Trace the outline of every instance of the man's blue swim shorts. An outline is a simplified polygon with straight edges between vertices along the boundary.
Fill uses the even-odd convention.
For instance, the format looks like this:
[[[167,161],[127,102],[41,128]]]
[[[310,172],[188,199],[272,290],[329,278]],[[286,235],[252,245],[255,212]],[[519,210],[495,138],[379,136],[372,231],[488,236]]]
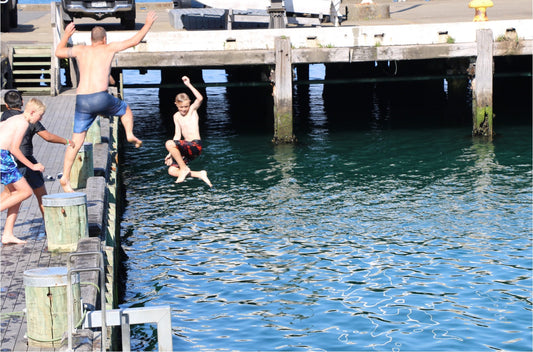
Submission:
[[[11,153],[7,150],[1,149],[0,152],[0,182],[5,185],[11,184],[16,182],[22,178],[22,174],[18,170],[16,163]]]
[[[81,133],[88,130],[95,119],[98,115],[111,116],[122,116],[126,113],[127,105],[124,101],[119,99],[104,91],[90,94],[79,94],[76,98],[76,103],[73,133]]]

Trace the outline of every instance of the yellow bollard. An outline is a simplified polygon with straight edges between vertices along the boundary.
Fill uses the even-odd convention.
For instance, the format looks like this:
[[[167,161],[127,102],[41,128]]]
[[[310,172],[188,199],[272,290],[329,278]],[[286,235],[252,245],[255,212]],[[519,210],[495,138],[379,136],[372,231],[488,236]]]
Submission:
[[[475,16],[473,20],[475,22],[489,21],[488,20],[488,18],[486,14],[486,9],[493,6],[493,4],[492,0],[471,0],[468,6],[475,9]]]

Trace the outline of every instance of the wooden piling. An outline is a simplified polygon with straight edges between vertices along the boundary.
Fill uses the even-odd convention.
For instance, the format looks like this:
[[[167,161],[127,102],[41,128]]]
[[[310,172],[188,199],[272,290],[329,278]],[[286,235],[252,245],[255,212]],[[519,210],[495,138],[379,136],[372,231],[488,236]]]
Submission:
[[[67,296],[68,294],[67,289],[71,289],[73,293],[73,311],[75,324],[81,320],[80,288],[78,275],[73,279],[71,288],[67,287],[68,284],[66,267],[46,267],[27,270],[23,273],[23,278],[25,289],[27,332],[28,342],[29,346],[38,347],[60,347],[64,333],[68,330]]]
[[[475,77],[472,82],[473,131],[473,135],[478,136],[483,136],[492,138],[494,134],[493,127],[493,71],[494,67],[493,58],[493,35],[491,29],[480,29],[476,31],[477,55],[475,70]]]
[[[70,184],[73,189],[86,188],[87,179],[92,176],[94,176],[93,151],[93,147],[92,143],[84,143],[78,152],[72,167],[71,172]]]
[[[273,143],[291,143],[295,141],[295,137],[293,133],[292,87],[292,72],[291,43],[289,37],[277,37],[275,40],[275,67],[273,96],[274,98],[274,134]]]
[[[91,125],[87,132],[85,140],[85,142],[95,144],[101,143],[102,142],[101,135],[101,116],[97,116],[93,123]]]
[[[70,193],[59,193],[43,196],[44,218],[49,251],[64,252],[72,252],[76,250],[77,244],[80,238],[88,237],[88,220],[87,201],[86,194],[78,192],[72,192]]]

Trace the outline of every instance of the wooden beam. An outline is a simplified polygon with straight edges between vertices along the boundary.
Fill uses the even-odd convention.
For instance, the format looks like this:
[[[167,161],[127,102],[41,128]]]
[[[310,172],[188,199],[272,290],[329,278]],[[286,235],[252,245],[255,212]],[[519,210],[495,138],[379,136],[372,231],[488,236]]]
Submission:
[[[481,29],[477,31],[477,55],[475,71],[475,77],[472,84],[473,100],[473,135],[484,136],[491,138],[494,134],[493,129],[493,72],[494,68],[493,57],[493,43],[492,30],[488,29]]]
[[[292,89],[292,75],[291,46],[290,39],[286,37],[278,37],[275,42],[275,48],[276,58],[274,86],[273,94],[274,100],[274,137],[273,141],[276,143],[291,143],[295,141],[293,133]]]
[[[432,59],[466,57],[475,57],[477,53],[477,43],[459,43],[457,44],[433,44],[416,46],[406,45],[371,47],[302,48],[291,48],[292,64],[333,63],[342,63],[376,61]],[[122,52],[115,55],[112,66],[118,68],[157,68],[174,66],[207,68],[212,67],[247,65],[275,65],[275,51],[268,49],[260,50],[217,50],[162,52]],[[533,40],[520,40],[515,42],[506,41],[494,43],[494,56],[519,55],[533,55]]]

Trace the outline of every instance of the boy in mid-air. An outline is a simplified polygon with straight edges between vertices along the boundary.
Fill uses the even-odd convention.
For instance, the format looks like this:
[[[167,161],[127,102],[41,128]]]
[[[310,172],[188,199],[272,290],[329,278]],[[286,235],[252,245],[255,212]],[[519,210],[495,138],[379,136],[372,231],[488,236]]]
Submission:
[[[16,206],[19,206],[21,202],[31,196],[32,190],[29,184],[19,171],[15,162],[14,157],[33,171],[44,172],[44,166],[39,163],[33,163],[24,156],[20,149],[20,145],[24,135],[30,124],[40,121],[46,109],[45,105],[39,100],[35,99],[31,99],[28,103],[24,112],[0,123],[0,178],[1,182],[10,192],[1,192],[0,205],[0,211]],[[16,237],[12,234],[4,234],[1,240],[2,244],[19,244],[27,242]]]
[[[192,105],[189,96],[185,93],[177,94],[175,103],[178,109],[173,118],[175,126],[175,132],[173,140],[168,140],[165,144],[166,148],[169,152],[165,159],[165,164],[169,166],[168,173],[172,176],[177,178],[176,183],[180,183],[184,181],[187,176],[195,177],[202,180],[211,187],[212,185],[205,170],[199,171],[191,171],[187,164],[196,158],[201,154],[202,146],[199,130],[199,117],[197,111],[203,101],[203,97],[199,91],[190,83],[190,79],[183,75],[182,79],[185,85],[193,92],[195,99]]]

